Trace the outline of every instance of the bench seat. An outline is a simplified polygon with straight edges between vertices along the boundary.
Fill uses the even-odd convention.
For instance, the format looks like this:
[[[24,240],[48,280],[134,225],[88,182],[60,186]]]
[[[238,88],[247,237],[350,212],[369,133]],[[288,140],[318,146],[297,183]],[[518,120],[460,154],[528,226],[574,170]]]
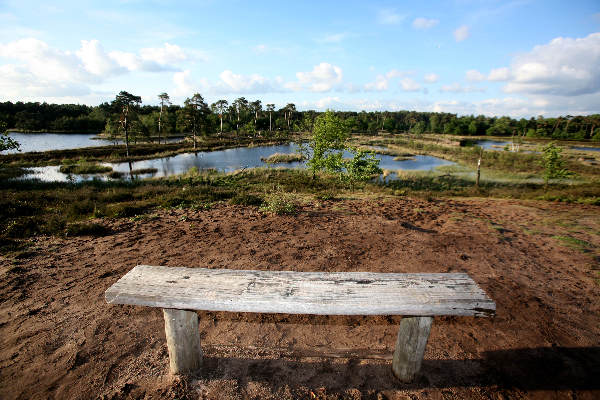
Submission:
[[[431,316],[451,315],[464,316],[491,316],[495,311],[495,304],[466,273],[423,273],[415,274],[393,273],[263,271],[171,267],[138,265],[106,291],[107,303],[138,305],[166,308],[213,311],[332,315],[408,315]]]
[[[496,305],[466,273],[380,273],[358,272],[308,272],[212,269],[138,265],[121,278],[105,292],[107,303],[158,307],[164,310],[168,344],[172,371],[178,373],[200,367],[201,357],[192,354],[190,362],[187,352],[200,353],[197,314],[186,310],[332,315],[398,315],[409,316],[402,319],[393,363],[394,373],[405,382],[411,380],[420,367],[433,316],[451,315],[489,317],[495,314]],[[169,343],[171,339],[174,347],[173,352]],[[396,371],[405,367],[406,371]]]

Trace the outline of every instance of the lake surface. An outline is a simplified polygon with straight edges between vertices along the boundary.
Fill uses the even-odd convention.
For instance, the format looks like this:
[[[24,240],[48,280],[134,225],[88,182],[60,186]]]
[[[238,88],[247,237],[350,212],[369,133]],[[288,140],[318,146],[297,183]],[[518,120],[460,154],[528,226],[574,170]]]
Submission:
[[[93,139],[97,136],[95,134],[79,133],[70,134],[58,133],[26,133],[10,132],[9,136],[20,143],[21,152],[39,152],[53,150],[61,150],[110,145],[114,144],[114,141],[99,139]],[[179,141],[182,138],[168,138],[169,142]],[[12,150],[10,151],[2,152],[3,154],[18,153],[18,151]],[[120,139],[117,143],[123,143]]]
[[[260,158],[265,158],[275,153],[293,153],[298,151],[298,145],[293,143],[283,145],[263,146],[250,148],[244,147],[208,152],[187,153],[174,156],[133,162],[115,163],[107,163],[103,164],[112,167],[114,171],[123,172],[128,176],[130,171],[148,168],[156,168],[157,172],[137,175],[138,178],[165,177],[184,173],[193,167],[200,169],[214,169],[225,172],[232,172],[240,169],[261,167],[282,168],[306,168],[306,162],[298,162],[274,164],[263,163]],[[376,156],[380,161],[380,168],[391,170],[432,170],[440,166],[453,165],[453,162],[431,156],[417,155],[413,160],[395,161],[393,156],[377,154]],[[78,181],[96,179],[109,180],[105,175],[68,175],[59,172],[57,166],[31,168],[32,174],[25,176],[24,179],[33,178],[45,181]],[[345,152],[344,157],[351,157],[351,153]]]
[[[475,144],[481,147],[485,150],[502,151],[503,151],[505,146],[509,145],[509,142],[504,141],[484,140],[478,140]],[[496,147],[499,146],[501,147]]]
[[[576,150],[591,151],[595,151],[600,152],[600,147],[595,147],[577,146],[572,146],[571,149]]]

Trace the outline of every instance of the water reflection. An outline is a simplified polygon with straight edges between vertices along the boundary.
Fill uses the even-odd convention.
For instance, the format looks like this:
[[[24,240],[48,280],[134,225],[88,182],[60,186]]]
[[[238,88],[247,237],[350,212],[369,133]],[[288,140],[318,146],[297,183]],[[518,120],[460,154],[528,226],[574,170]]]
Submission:
[[[19,142],[20,146],[21,152],[38,152],[54,150],[61,150],[110,145],[124,143],[120,140],[114,141],[102,139],[95,139],[96,134],[78,133],[69,134],[61,133],[26,133],[10,132],[8,136]],[[167,142],[176,142],[181,140],[181,138],[169,138]],[[15,150],[2,152],[2,154],[19,153]]]
[[[260,167],[306,168],[306,162],[298,162],[275,164],[264,163],[260,158],[266,158],[275,153],[283,153],[287,154],[297,152],[299,148],[296,143],[291,144],[255,147],[250,148],[244,147],[208,152],[185,153],[174,156],[133,162],[113,163],[104,164],[112,167],[114,171],[124,174],[128,177],[135,176],[142,178],[155,177],[165,177],[184,173],[193,167],[200,169],[213,169],[225,172],[231,172],[242,169]],[[455,163],[432,156],[418,155],[409,160],[394,161],[394,156],[377,154],[376,156],[380,161],[380,168],[390,170],[431,170],[437,167],[447,165],[451,165]],[[109,179],[104,175],[94,175],[90,176],[80,175],[68,177],[58,171],[59,166],[31,168],[34,173],[25,177],[39,179],[45,181],[89,180],[95,178],[104,180]],[[156,172],[132,175],[132,171],[155,168]],[[345,152],[344,157],[352,157],[351,153]]]
[[[478,140],[475,144],[481,147],[485,150],[502,151],[505,147],[509,145],[509,142],[504,141],[484,140]]]
[[[600,147],[595,147],[577,146],[572,146],[571,149],[575,150],[592,151],[600,152]]]

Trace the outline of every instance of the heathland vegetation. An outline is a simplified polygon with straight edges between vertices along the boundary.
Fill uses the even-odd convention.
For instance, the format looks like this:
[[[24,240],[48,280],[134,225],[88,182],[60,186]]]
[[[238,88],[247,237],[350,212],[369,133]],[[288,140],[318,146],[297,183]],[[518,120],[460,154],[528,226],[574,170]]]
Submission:
[[[264,212],[293,213],[303,204],[353,197],[415,196],[429,199],[437,197],[466,196],[554,200],[592,204],[600,204],[600,186],[595,155],[562,150],[547,139],[600,140],[600,115],[551,118],[512,119],[508,117],[458,116],[454,114],[406,111],[390,112],[334,112],[298,111],[293,103],[276,110],[274,105],[240,98],[230,103],[222,99],[209,106],[200,94],[194,94],[181,106],[173,105],[165,92],[158,96],[159,106],[141,105],[141,97],[121,91],[112,102],[93,107],[78,105],[59,105],[32,103],[0,103],[0,121],[7,130],[37,131],[92,132],[107,137],[125,139],[125,145],[0,155],[0,247],[16,250],[24,244],[20,239],[40,234],[105,234],[101,218],[146,219],[159,209],[208,209],[219,203],[260,207]],[[288,142],[292,140],[302,145],[298,154],[274,154],[264,159],[267,164],[307,160],[307,170],[257,168],[229,173],[193,169],[182,175],[158,179],[135,180],[137,174],[152,172],[131,170],[123,181],[123,174],[102,163],[130,161],[171,156],[181,153]],[[107,181],[52,183],[10,179],[23,174],[25,167],[60,164],[60,170],[70,174],[103,173],[114,179]],[[453,161],[458,164],[431,171],[380,170],[374,152],[390,155],[402,160],[412,160],[418,155],[429,155]],[[533,140],[519,151],[483,151],[471,138],[490,135],[511,137],[512,143],[522,143],[524,137]],[[18,146],[7,136],[1,135],[3,150]],[[169,135],[186,136],[186,140],[176,143],[165,143]],[[474,180],[478,163],[482,168],[481,182]],[[301,151],[310,146],[311,152]]]

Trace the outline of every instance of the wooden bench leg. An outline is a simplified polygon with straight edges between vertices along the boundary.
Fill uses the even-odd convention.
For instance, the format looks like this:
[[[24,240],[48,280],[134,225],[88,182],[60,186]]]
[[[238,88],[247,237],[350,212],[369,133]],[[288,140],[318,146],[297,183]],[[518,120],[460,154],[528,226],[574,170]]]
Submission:
[[[425,349],[428,339],[433,319],[432,317],[414,317],[403,317],[401,321],[394,353],[392,367],[394,373],[397,378],[404,382],[411,382],[420,370]]]
[[[202,351],[200,345],[200,338],[198,328],[198,317],[196,313],[190,311],[175,309],[163,309],[165,324],[165,330],[170,362],[170,371],[174,374],[182,374],[199,370],[202,362]]]

